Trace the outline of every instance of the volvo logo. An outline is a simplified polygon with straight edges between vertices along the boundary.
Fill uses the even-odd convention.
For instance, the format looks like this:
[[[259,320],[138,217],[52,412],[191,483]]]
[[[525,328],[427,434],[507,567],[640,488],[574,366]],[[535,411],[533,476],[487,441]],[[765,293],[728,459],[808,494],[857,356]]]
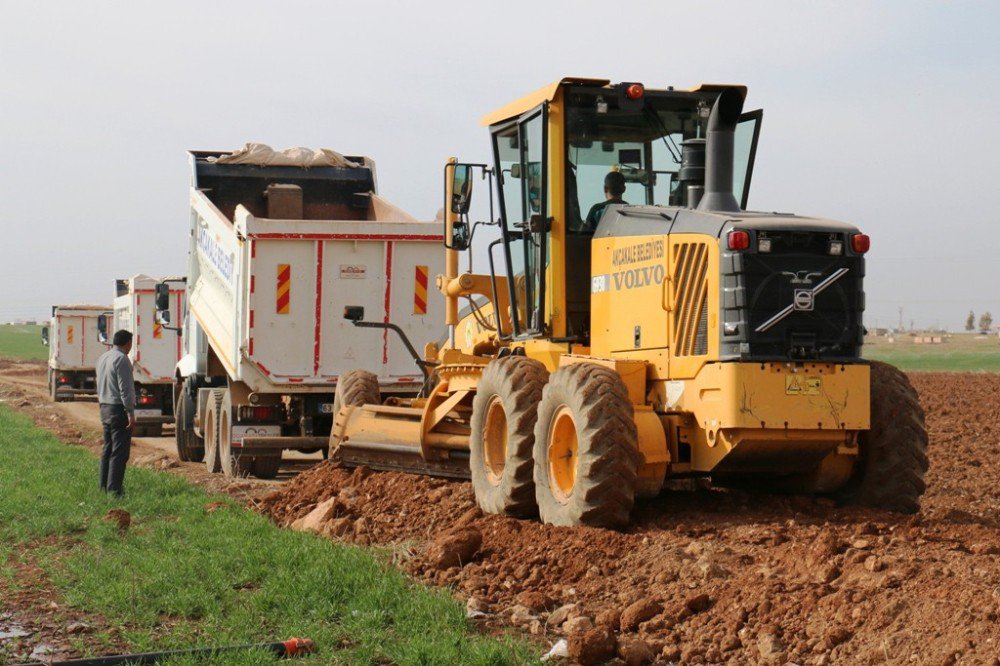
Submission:
[[[814,304],[814,297],[812,289],[797,289],[794,293],[793,302],[794,310],[799,311],[812,311]]]
[[[824,279],[818,284],[810,288],[796,289],[793,294],[793,302],[787,306],[756,328],[756,332],[765,332],[794,312],[799,311],[813,311],[815,303],[815,297],[848,272],[849,268],[840,268]],[[822,274],[803,271],[795,273],[783,271],[783,275],[791,276],[793,284],[811,284],[814,277],[818,277]]]
[[[819,272],[812,272],[803,270],[805,271],[792,272],[790,271],[782,271],[781,275],[789,277],[792,284],[812,285],[814,279],[823,275]]]

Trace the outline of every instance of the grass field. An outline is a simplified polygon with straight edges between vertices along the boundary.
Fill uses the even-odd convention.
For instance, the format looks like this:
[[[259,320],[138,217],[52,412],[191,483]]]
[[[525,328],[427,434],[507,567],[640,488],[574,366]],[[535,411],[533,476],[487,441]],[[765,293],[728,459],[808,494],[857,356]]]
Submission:
[[[368,550],[336,544],[312,535],[283,530],[221,496],[209,495],[177,476],[139,468],[127,470],[125,499],[117,503],[97,490],[97,460],[85,450],[66,446],[19,414],[0,405],[0,573],[12,586],[18,557],[39,563],[66,604],[83,612],[103,615],[135,651],[264,642],[296,636],[313,638],[322,652],[307,660],[312,663],[485,664],[526,663],[534,660],[530,648],[512,639],[480,636],[468,626],[463,608],[444,591],[419,586]],[[272,657],[258,653],[238,653],[212,659],[212,663],[249,664],[271,663]],[[132,527],[124,534],[102,518],[109,509],[120,506],[132,514]],[[212,502],[225,502],[218,511],[205,508]]]
[[[863,355],[869,359],[885,361],[908,371],[977,371],[1000,372],[1000,338],[993,336],[981,336],[973,334],[953,334],[944,338],[945,341],[939,344],[915,344],[911,336],[897,336],[892,344],[885,338],[866,338]]]
[[[41,343],[41,326],[13,325],[0,325],[0,358],[6,358],[22,360],[48,360],[48,348]]]

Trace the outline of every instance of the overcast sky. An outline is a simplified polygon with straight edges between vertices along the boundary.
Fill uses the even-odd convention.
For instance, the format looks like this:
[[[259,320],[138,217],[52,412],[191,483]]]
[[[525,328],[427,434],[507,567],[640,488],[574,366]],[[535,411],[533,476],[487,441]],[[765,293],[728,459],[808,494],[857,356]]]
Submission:
[[[470,162],[488,159],[488,136],[477,120],[496,107],[563,76],[588,76],[687,87],[704,81],[748,84],[747,108],[766,109],[749,207],[824,216],[856,223],[874,239],[868,262],[866,325],[896,323],[902,306],[906,324],[960,328],[969,309],[1000,317],[998,187],[1000,172],[1000,3],[992,2],[548,2],[456,3],[410,2],[26,2],[0,1],[0,280],[0,320],[42,315],[55,302],[111,302],[113,279],[141,272],[156,276],[185,272],[188,210],[186,149],[233,149],[250,140],[280,147],[301,145],[369,155],[378,162],[380,193],[421,219],[431,219],[441,204],[441,163],[452,154]]]

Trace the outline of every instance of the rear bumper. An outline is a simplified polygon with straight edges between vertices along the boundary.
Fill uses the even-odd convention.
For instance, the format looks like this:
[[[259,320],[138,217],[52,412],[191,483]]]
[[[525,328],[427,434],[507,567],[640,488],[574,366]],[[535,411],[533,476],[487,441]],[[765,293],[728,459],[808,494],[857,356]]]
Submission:
[[[276,451],[284,449],[325,449],[329,447],[329,436],[289,436],[287,437],[244,437],[240,447],[233,443],[234,448],[239,448],[243,450],[264,451]]]

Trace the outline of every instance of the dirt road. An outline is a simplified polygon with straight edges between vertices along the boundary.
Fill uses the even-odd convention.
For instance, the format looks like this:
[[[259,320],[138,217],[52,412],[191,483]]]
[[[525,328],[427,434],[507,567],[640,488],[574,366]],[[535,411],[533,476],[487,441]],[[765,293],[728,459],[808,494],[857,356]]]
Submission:
[[[49,398],[44,364],[33,362],[14,362],[0,359],[0,399],[23,411],[29,412],[40,425],[54,431],[63,438],[97,450],[101,442],[101,427],[98,405],[93,398],[79,397],[70,402],[52,403]],[[321,454],[304,455],[297,452],[285,452],[278,477],[274,480],[245,479],[231,480],[216,474],[209,474],[203,464],[178,462],[172,426],[165,426],[164,437],[134,437],[130,464],[176,470],[209,489],[247,497],[271,490],[322,460]]]
[[[362,544],[389,545],[398,564],[428,583],[449,587],[470,606],[470,615],[491,626],[518,626],[551,642],[571,634],[570,646],[592,657],[613,650],[627,663],[663,663],[928,664],[1000,664],[1000,374],[925,373],[911,376],[927,413],[931,463],[922,511],[913,517],[834,505],[826,499],[749,494],[744,492],[676,488],[636,507],[633,527],[623,533],[587,528],[562,528],[480,514],[468,483],[318,465],[284,483],[223,480],[195,464],[174,468],[202,485],[245,497],[254,506],[285,526],[310,513],[319,503],[333,498],[320,529],[328,538]],[[70,442],[77,423],[93,424],[92,405],[55,406],[37,399],[39,392],[0,366],[0,398],[32,413],[42,425],[57,411],[56,430]],[[143,441],[139,448],[161,454],[169,444]],[[12,391],[31,396],[22,406]]]

